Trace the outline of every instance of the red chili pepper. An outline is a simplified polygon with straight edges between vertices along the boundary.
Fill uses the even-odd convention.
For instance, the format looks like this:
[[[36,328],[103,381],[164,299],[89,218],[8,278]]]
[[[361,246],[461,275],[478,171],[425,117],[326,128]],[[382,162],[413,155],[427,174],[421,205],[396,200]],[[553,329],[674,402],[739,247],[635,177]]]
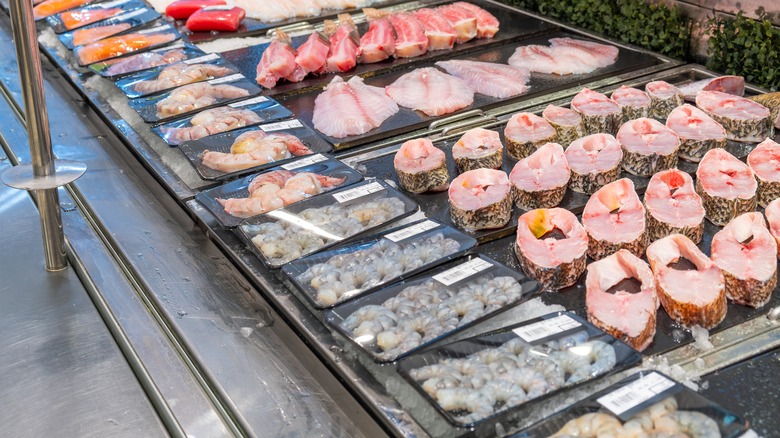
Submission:
[[[218,31],[233,32],[237,30],[241,22],[245,16],[245,10],[239,7],[217,6],[202,8],[190,16],[186,23],[186,27],[191,31]]]
[[[180,20],[189,18],[192,14],[201,9],[209,6],[226,5],[226,0],[177,0],[167,6],[165,13],[166,15],[175,19]]]

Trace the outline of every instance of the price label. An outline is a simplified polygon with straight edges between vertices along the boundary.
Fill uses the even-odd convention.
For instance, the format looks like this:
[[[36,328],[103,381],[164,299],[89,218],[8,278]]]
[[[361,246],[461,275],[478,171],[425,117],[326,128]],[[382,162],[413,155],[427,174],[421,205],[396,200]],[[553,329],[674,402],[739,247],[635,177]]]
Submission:
[[[327,160],[327,157],[320,154],[316,154],[295,161],[281,166],[283,169],[290,170],[296,169],[311,165],[320,162]]]
[[[157,27],[148,29],[136,32],[139,34],[147,34],[154,33],[170,29],[172,25],[165,25]],[[170,49],[170,47],[167,48]]]
[[[229,75],[224,77],[215,79],[208,81],[208,83],[213,85],[218,84],[237,81],[237,80],[244,79],[244,77],[241,73],[237,73],[235,74]]]
[[[165,52],[171,50],[180,49],[185,47],[185,45],[182,41],[177,43],[169,46],[158,48],[150,51],[153,53]]]
[[[214,53],[184,61],[183,62],[183,63],[188,65],[207,62],[210,61],[219,59],[220,57],[218,54]]]
[[[433,279],[447,286],[449,286],[457,282],[472,276],[493,266],[493,264],[480,258],[476,258],[467,262],[443,272],[434,276]]]
[[[235,8],[235,6],[225,5],[216,5],[214,6],[210,6],[202,8],[202,11],[218,11],[231,10]]]
[[[664,393],[678,384],[656,372],[652,372],[627,385],[597,399],[597,402],[614,414],[624,420],[623,414],[631,413],[633,416],[633,410],[644,403],[653,399],[660,394]]]
[[[142,14],[145,13],[150,10],[144,8],[143,9],[139,9],[120,15],[116,16],[111,19],[112,22],[117,22],[131,18]]]
[[[234,108],[238,108],[248,106],[253,104],[265,102],[269,100],[266,96],[260,96],[255,98],[227,105]]]
[[[358,187],[333,194],[333,196],[339,203],[343,203],[349,201],[363,197],[376,192],[384,191],[386,188],[377,182],[371,182],[371,183]]]
[[[420,233],[436,228],[440,226],[438,223],[428,220],[420,223],[394,232],[386,235],[385,238],[394,242],[398,242],[420,234]]]
[[[581,326],[581,324],[569,316],[564,314],[556,317],[544,320],[538,322],[514,329],[513,332],[529,343],[558,334],[571,329],[576,328]]]
[[[115,1],[103,3],[96,5],[96,7],[101,9],[105,9],[121,5],[127,3],[132,0],[117,0]]]
[[[295,119],[293,120],[285,121],[261,125],[259,128],[265,132],[270,132],[289,129],[299,128],[303,127],[302,123],[299,120]]]

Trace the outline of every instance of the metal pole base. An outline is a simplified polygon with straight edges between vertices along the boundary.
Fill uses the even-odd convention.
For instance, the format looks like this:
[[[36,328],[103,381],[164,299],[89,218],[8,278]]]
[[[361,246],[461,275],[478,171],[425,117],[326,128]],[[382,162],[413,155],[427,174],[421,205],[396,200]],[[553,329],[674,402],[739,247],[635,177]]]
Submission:
[[[13,167],[0,174],[0,179],[6,185],[13,188],[25,190],[36,190],[53,189],[67,184],[74,181],[83,175],[87,168],[86,164],[77,161],[56,159],[54,162],[54,171],[51,175],[41,176],[35,176],[33,173],[33,166],[30,164],[24,164]]]

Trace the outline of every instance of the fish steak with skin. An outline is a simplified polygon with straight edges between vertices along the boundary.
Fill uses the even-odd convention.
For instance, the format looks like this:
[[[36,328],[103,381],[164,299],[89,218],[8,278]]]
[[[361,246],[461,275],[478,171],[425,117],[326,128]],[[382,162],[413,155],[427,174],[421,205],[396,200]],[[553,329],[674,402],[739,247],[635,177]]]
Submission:
[[[617,180],[620,173],[620,164],[623,158],[623,153],[620,143],[611,134],[593,134],[576,140],[569,145],[565,152],[566,158],[571,170],[571,178],[569,186],[574,191],[587,194],[592,194],[604,185]]]
[[[718,148],[709,151],[700,162],[696,172],[696,192],[701,196],[707,219],[717,225],[723,226],[740,214],[754,211],[757,204],[756,195],[758,184],[750,167],[723,149]]]
[[[395,154],[393,164],[401,187],[412,193],[423,193],[429,191],[437,192],[447,190],[450,178],[444,152],[434,146],[428,138],[406,140]]]
[[[512,200],[510,190],[511,185],[507,176],[503,171],[491,169],[478,169],[462,173],[451,182],[448,192],[452,221],[459,227],[469,230],[475,230],[499,228],[507,224],[511,218],[512,210]]]
[[[562,146],[556,143],[547,143],[528,157],[518,161],[515,165],[509,176],[512,187],[513,197],[517,206],[522,209],[528,210],[540,208],[549,208],[557,206],[563,200],[570,177],[570,168],[565,156]]]
[[[644,194],[644,203],[647,213],[647,225],[648,237],[651,242],[673,234],[682,234],[697,244],[702,240],[704,229],[704,222],[705,212],[701,197],[695,192],[693,180],[688,173],[675,169],[671,169],[655,173],[650,180]]]
[[[584,208],[582,215],[582,222],[588,234],[589,240],[588,256],[595,260],[599,260],[612,254],[622,249],[627,250],[638,256],[643,255],[647,245],[645,210],[634,188],[633,182],[627,177],[607,184],[592,195]]]

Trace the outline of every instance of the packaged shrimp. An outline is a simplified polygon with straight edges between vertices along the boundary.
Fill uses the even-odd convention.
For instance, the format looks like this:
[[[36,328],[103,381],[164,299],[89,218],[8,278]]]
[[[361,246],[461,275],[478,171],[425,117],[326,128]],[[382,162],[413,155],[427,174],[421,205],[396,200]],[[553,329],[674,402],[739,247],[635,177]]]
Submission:
[[[63,12],[47,17],[47,22],[55,33],[59,34],[83,27],[92,24],[101,22],[107,19],[115,17],[131,11],[141,9],[147,7],[144,2],[137,0],[116,0],[112,1],[94,4],[80,8]]]
[[[327,322],[381,363],[391,362],[469,326],[476,324],[525,300],[541,290],[540,283],[483,255],[473,254],[461,258],[436,269],[335,307],[326,317]]]
[[[233,75],[239,72],[238,68],[224,59],[219,54],[213,53],[207,55],[167,65],[161,66],[126,76],[116,81],[115,84],[131,99],[152,95],[158,93],[165,92],[184,85],[201,82]]]
[[[585,399],[564,411],[546,419],[521,432],[517,433],[512,437],[560,437],[595,436],[591,431],[598,431],[598,436],[683,436],[717,438],[734,438],[742,436],[749,430],[747,421],[658,371],[642,371]]]
[[[507,431],[513,426],[509,413],[578,384],[630,367],[641,361],[641,354],[571,312],[556,312],[500,330],[444,345],[406,358],[399,363],[400,373],[454,425],[460,427],[475,427],[479,430],[494,431],[499,421]],[[481,297],[485,292],[483,288],[474,288],[472,294]],[[523,413],[517,414],[513,415],[522,419]]]
[[[316,153],[331,152],[332,146],[311,129],[296,119],[291,119],[222,133],[184,143],[179,147],[204,180],[222,180],[232,178],[251,172],[261,170],[306,157]]]
[[[204,56],[205,52],[195,46],[182,42],[178,42],[166,46],[136,54],[123,57],[95,63],[90,65],[89,69],[101,76],[110,79],[114,79],[134,73],[187,60]]]
[[[174,88],[170,91],[154,95],[130,100],[129,106],[137,112],[145,122],[154,123],[183,116],[201,110],[257,95],[262,91],[254,82],[250,81],[240,73],[230,75],[206,81],[191,83]]]
[[[281,120],[290,117],[292,113],[273,99],[263,96],[253,98],[225,105],[206,109],[192,116],[161,124],[152,128],[153,132],[159,136],[171,146],[176,146],[182,143],[199,139],[213,135],[263,123]]]
[[[311,198],[336,189],[349,186],[362,180],[363,176],[358,172],[334,158],[318,153],[270,169],[261,173],[256,173],[211,189],[199,193],[195,198],[213,214],[222,227],[231,228],[238,226],[242,219],[252,217]]]
[[[418,205],[381,180],[367,180],[344,189],[334,191],[242,221],[235,230],[237,235],[258,258],[269,268],[276,269],[289,262],[336,245],[348,239],[352,239],[407,216],[417,211]]]
[[[153,9],[143,7],[143,8],[132,10],[124,13],[104,20],[98,23],[92,24],[70,31],[61,34],[57,37],[67,48],[72,50],[77,47],[93,43],[100,40],[129,31],[157,20],[161,15]]]
[[[370,293],[395,282],[405,279],[458,257],[476,245],[476,240],[435,220],[425,219],[379,233],[373,236],[289,263],[281,270],[316,308],[328,308],[348,300]]]

